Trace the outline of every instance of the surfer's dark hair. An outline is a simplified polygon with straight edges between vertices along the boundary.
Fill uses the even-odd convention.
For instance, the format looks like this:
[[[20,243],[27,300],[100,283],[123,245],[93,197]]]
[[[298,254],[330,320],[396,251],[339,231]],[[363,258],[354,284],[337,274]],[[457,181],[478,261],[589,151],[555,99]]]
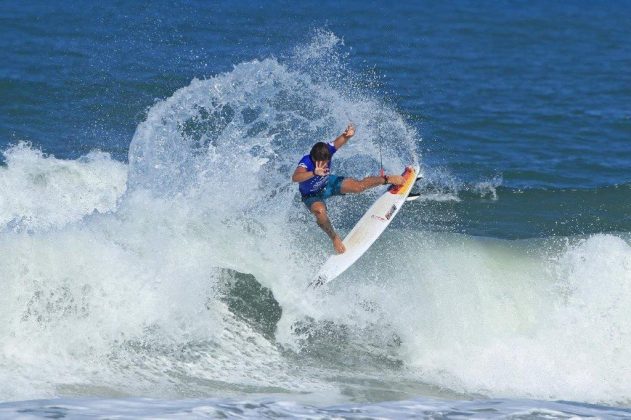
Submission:
[[[311,148],[310,156],[313,161],[327,161],[332,157],[327,144],[323,142],[318,142]]]

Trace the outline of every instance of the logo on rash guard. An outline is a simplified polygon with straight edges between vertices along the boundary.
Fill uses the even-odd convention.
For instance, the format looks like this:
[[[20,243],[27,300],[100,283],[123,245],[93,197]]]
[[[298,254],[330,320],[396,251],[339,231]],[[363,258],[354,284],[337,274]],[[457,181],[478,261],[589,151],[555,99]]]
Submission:
[[[326,175],[319,178],[322,178],[312,185],[312,190],[317,190],[315,191],[322,189],[325,184],[326,186],[327,180],[328,182],[329,175]]]

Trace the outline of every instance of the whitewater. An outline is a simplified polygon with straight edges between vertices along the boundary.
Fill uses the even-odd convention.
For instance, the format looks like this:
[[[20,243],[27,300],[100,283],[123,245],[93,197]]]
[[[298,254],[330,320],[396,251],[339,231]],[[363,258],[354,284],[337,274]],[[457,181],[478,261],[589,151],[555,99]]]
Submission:
[[[433,230],[422,214],[426,207],[411,202],[359,263],[321,292],[305,292],[306,284],[330,251],[330,244],[301,203],[289,178],[297,161],[316,140],[333,139],[352,120],[358,127],[357,135],[335,158],[336,171],[357,178],[378,172],[380,148],[385,167],[393,173],[422,158],[417,147],[422,137],[394,107],[378,99],[366,81],[346,70],[338,37],[323,31],[309,44],[296,49],[290,57],[251,60],[205,80],[196,79],[151,107],[130,142],[128,162],[117,161],[105,152],[94,151],[76,160],[62,160],[22,141],[3,151],[5,164],[0,169],[0,396],[0,412],[12,413],[26,405],[15,401],[40,400],[35,406],[94,407],[94,397],[115,414],[152,415],[157,400],[179,412],[216,415],[223,404],[260,414],[266,410],[293,415],[336,415],[356,404],[369,415],[401,415],[419,410],[481,410],[492,401],[501,401],[498,413],[532,412],[533,406],[555,413],[569,409],[554,400],[613,405],[631,405],[631,245],[627,232],[510,240]],[[334,201],[330,206],[332,222],[345,234],[379,192]],[[578,416],[604,412],[604,407],[573,406]],[[425,200],[458,200],[457,193],[433,193]],[[412,399],[414,404],[379,402]],[[496,186],[481,186],[485,195]],[[250,408],[243,400],[259,401]],[[423,167],[431,179],[433,167]]]

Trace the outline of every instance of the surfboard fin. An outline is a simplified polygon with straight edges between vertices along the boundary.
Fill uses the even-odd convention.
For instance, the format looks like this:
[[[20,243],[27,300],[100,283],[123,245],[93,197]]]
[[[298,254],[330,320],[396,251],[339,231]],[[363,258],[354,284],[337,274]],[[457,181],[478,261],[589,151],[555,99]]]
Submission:
[[[406,199],[406,201],[413,201],[417,200],[420,196],[420,193],[410,193]],[[419,174],[416,179],[415,182],[415,183],[423,179],[423,174]]]

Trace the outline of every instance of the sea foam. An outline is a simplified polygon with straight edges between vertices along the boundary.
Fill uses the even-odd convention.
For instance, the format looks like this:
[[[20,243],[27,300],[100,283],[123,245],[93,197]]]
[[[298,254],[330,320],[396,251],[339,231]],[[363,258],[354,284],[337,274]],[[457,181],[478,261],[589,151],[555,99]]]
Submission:
[[[6,166],[0,168],[0,230],[20,230],[39,231],[54,228],[59,228],[78,221],[93,212],[104,213],[114,210],[119,199],[126,190],[127,166],[120,162],[113,160],[108,153],[94,151],[77,160],[65,160],[46,155],[23,141],[3,152]]]

